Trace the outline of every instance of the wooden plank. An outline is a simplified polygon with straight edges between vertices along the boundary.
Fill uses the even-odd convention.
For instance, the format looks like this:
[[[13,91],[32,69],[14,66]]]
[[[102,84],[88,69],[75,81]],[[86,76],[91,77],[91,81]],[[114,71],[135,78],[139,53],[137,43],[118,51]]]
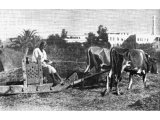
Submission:
[[[23,85],[11,85],[9,86],[0,86],[0,94],[10,94],[21,93],[23,88]]]
[[[70,84],[63,85],[59,85],[52,87],[52,83],[48,83],[50,84],[36,85],[28,85],[28,86],[23,92],[23,87],[24,89],[23,85],[18,85],[4,86],[0,86],[0,95],[7,95],[16,94],[31,93],[39,93],[54,92],[52,93],[57,92],[59,92],[65,90],[69,85]],[[37,89],[38,86],[38,91]]]

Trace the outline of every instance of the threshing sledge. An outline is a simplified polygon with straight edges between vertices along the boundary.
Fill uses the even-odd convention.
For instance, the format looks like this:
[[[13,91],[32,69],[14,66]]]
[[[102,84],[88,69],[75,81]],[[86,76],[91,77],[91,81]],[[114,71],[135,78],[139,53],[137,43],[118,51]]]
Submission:
[[[57,92],[62,90],[66,88],[68,86],[67,82],[65,85],[59,85],[52,87],[53,83],[49,83],[45,82],[45,80],[47,77],[48,76],[44,77],[44,73],[43,72],[41,63],[39,58],[37,63],[34,63],[30,61],[28,61],[28,55],[27,57],[28,50],[29,49],[27,49],[23,59],[22,60],[22,71],[23,77],[21,81],[21,84],[15,85],[16,84],[7,85],[9,84],[1,85],[0,86],[0,94],[3,95],[11,94],[28,93],[36,93],[53,92]]]

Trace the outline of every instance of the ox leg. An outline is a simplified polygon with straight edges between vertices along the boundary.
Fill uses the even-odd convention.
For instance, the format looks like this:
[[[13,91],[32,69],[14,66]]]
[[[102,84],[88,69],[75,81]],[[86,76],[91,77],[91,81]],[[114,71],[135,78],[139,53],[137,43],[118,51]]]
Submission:
[[[109,76],[107,74],[106,79],[106,88],[108,94],[109,92]]]
[[[85,73],[90,72],[90,66],[89,64],[84,72]]]
[[[120,95],[119,86],[119,80],[116,76],[116,87],[117,95]]]
[[[128,89],[129,91],[132,86],[133,81],[132,76],[133,75],[129,74],[129,84]]]
[[[119,82],[117,82],[117,87],[116,85],[117,89],[117,95],[120,95],[119,86]]]
[[[146,76],[148,75],[144,74],[143,77],[143,82],[145,89],[147,87],[146,82],[147,81]]]
[[[107,95],[109,92],[109,76],[107,74],[106,79],[106,85],[105,89],[101,92],[101,96],[104,96],[107,90]]]

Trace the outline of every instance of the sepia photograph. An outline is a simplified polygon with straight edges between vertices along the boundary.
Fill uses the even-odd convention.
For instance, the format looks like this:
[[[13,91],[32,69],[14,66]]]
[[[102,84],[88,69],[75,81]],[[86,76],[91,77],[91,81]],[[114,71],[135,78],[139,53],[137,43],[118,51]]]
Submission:
[[[159,111],[160,109],[160,22],[160,9],[0,9],[0,111]]]

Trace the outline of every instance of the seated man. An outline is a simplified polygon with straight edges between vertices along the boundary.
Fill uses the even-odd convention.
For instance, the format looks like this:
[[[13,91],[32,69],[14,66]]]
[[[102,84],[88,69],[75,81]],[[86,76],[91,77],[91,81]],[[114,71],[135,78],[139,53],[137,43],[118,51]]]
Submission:
[[[42,41],[39,46],[39,47],[34,49],[32,57],[32,62],[37,62],[38,57],[40,57],[41,58],[42,68],[46,68],[45,69],[47,68],[51,77],[53,80],[53,85],[54,87],[57,83],[55,81],[55,76],[58,77],[59,81],[60,79],[60,84],[63,84],[63,80],[59,75],[54,67],[49,64],[53,63],[47,59],[47,55],[44,49],[46,45],[46,42]]]

